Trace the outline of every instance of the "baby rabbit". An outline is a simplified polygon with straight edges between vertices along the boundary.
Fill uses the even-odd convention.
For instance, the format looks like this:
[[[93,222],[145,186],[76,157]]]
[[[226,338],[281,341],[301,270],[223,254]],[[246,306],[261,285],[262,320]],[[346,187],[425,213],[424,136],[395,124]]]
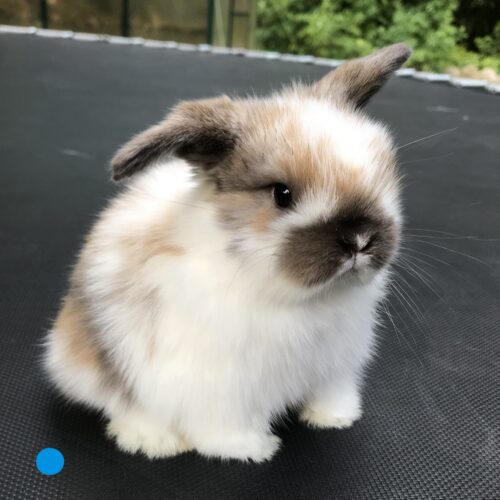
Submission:
[[[72,275],[69,290],[46,343],[45,368],[56,387],[70,399],[102,411],[108,420],[107,433],[124,452],[141,452],[151,458],[171,456],[193,449],[206,456],[261,461],[271,458],[281,443],[271,430],[272,422],[289,408],[298,408],[302,421],[316,428],[345,428],[361,417],[360,386],[364,366],[373,352],[377,306],[385,293],[391,263],[398,248],[401,227],[400,192],[393,144],[386,128],[365,116],[361,108],[410,54],[410,48],[398,43],[340,66],[313,85],[296,85],[268,97],[237,99],[225,97],[179,103],[165,120],[134,137],[118,151],[112,162],[114,180],[133,178],[99,218],[86,241]]]

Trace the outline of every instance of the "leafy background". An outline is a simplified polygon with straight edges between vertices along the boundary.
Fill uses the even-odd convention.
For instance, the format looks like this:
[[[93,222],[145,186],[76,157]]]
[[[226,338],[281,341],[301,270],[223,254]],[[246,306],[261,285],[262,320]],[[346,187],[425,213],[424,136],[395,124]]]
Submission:
[[[342,59],[364,55],[377,48],[389,43],[405,41],[415,49],[410,65],[422,70],[442,71],[451,66],[463,67],[468,65],[500,71],[500,0],[495,0],[258,0],[258,41],[267,50],[305,54]]]

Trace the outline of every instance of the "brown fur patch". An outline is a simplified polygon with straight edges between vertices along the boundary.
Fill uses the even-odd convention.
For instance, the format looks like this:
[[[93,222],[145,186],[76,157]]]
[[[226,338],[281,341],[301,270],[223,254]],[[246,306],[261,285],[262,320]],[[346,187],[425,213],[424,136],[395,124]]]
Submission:
[[[183,255],[186,253],[184,249],[171,240],[171,235],[172,229],[159,224],[149,230],[144,232],[143,237],[137,244],[140,245],[140,249],[141,257],[145,260],[161,254],[167,254],[173,257],[178,257]]]
[[[218,211],[218,217],[222,224],[231,229],[240,229],[243,227],[249,227],[255,231],[260,232],[265,231],[264,227],[272,220],[275,211],[269,191],[267,190],[258,190],[227,192],[223,192],[214,197],[214,202]]]
[[[56,320],[54,327],[54,332],[61,340],[66,349],[66,356],[69,363],[75,366],[85,367],[87,369],[98,370],[100,366],[100,359],[98,349],[91,343],[87,329],[87,324],[82,306],[79,303],[79,301],[70,295],[66,297],[63,307]]]
[[[164,254],[173,257],[179,257],[186,254],[184,249],[173,240],[172,234],[174,231],[174,223],[167,218],[169,214],[165,214],[164,218],[160,218],[152,223],[142,227],[130,234],[126,232],[122,237],[122,243],[131,258],[135,261],[145,262],[153,257]]]
[[[269,228],[270,223],[271,223],[275,215],[275,211],[268,209],[260,209],[254,216],[250,226],[252,230],[258,233],[262,233],[266,232]]]

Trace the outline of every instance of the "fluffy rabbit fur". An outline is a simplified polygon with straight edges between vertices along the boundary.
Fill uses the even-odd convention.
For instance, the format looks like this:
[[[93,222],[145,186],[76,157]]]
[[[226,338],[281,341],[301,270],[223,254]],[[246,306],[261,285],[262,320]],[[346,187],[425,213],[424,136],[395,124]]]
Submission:
[[[159,458],[193,449],[207,456],[259,461],[271,458],[281,443],[272,432],[271,423],[289,408],[298,408],[302,420],[313,427],[345,428],[361,417],[360,384],[363,370],[373,351],[377,306],[385,292],[390,264],[397,250],[401,223],[398,180],[393,143],[386,129],[363,114],[362,107],[411,53],[405,45],[395,44],[364,58],[349,61],[312,86],[296,85],[269,97],[240,99],[224,97],[180,103],[162,122],[136,136],[119,150],[112,162],[115,180],[135,176],[99,218],[87,239],[74,270],[65,302],[47,338],[45,367],[53,383],[68,398],[102,411],[108,420],[107,432],[122,450]]]

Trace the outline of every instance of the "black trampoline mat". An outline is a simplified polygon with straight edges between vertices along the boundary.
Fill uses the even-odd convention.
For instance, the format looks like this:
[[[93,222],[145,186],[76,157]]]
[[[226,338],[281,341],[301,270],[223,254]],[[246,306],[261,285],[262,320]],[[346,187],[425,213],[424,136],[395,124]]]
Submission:
[[[500,98],[481,92],[396,78],[369,104],[368,113],[390,124],[400,145],[445,130],[441,135],[401,149],[400,156],[405,178],[405,200],[408,240],[404,243],[412,271],[401,271],[395,282],[402,291],[391,295],[388,307],[392,317],[379,331],[379,352],[369,371],[364,392],[364,417],[349,430],[309,430],[292,417],[276,431],[283,439],[283,448],[271,462],[259,465],[207,460],[193,453],[170,459],[152,461],[120,452],[104,436],[101,417],[57,400],[38,368],[43,336],[56,312],[74,256],[94,217],[114,191],[106,166],[115,149],[133,133],[155,122],[179,99],[228,94],[264,93],[294,79],[314,80],[329,70],[318,66],[190,52],[44,38],[12,34],[0,36],[0,404],[0,498],[5,499],[307,499],[500,498]],[[66,457],[65,469],[57,476],[42,476],[33,465],[39,449],[56,446]]]

